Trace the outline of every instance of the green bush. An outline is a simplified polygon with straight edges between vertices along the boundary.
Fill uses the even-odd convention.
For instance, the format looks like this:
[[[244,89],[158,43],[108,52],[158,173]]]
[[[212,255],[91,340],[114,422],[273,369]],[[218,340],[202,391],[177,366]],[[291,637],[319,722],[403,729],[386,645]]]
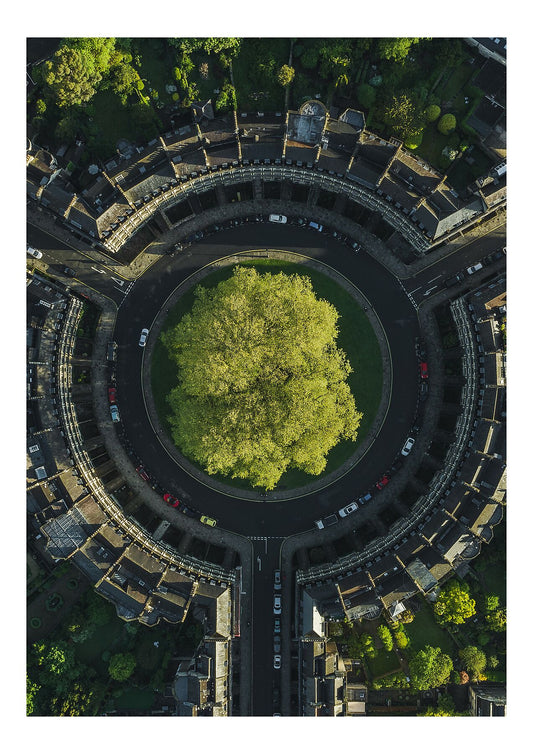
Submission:
[[[440,119],[437,126],[438,131],[444,135],[449,135],[455,130],[456,126],[456,119],[454,115],[450,113],[445,113]]]
[[[436,121],[439,117],[441,113],[441,108],[436,104],[431,104],[426,108],[425,112],[425,116],[428,123]]]

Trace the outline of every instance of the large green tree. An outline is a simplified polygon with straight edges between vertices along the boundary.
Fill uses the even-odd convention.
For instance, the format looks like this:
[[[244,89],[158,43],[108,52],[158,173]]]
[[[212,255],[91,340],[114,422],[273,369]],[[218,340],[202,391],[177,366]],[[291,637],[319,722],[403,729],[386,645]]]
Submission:
[[[428,645],[418,651],[409,662],[412,687],[417,690],[425,690],[437,687],[445,683],[448,679],[453,668],[453,664],[451,658],[443,652],[439,647],[434,647]]]
[[[163,342],[178,367],[177,386],[168,397],[172,412],[169,418],[175,443],[185,455],[202,465],[209,474],[219,473],[248,480],[252,485],[272,489],[289,467],[295,467],[315,476],[325,469],[327,453],[343,438],[355,440],[362,415],[357,410],[346,379],[352,370],[343,351],[336,346],[338,313],[330,303],[316,298],[309,279],[298,275],[259,273],[253,268],[236,267],[231,277],[210,289],[199,286],[191,312],[185,315],[177,326],[163,336]]]
[[[113,57],[115,42],[115,38],[75,38],[65,39],[52,58],[43,64],[43,78],[46,88],[47,95],[61,108],[66,108],[77,105],[84,105],[92,98],[102,78],[108,73]]]
[[[459,650],[458,653],[462,666],[470,675],[471,679],[477,679],[479,675],[484,672],[486,665],[486,654],[476,646],[470,645]]]
[[[125,681],[131,676],[135,668],[136,664],[135,656],[131,653],[117,653],[111,657],[108,668],[108,671],[111,678],[118,681]]]
[[[413,44],[419,43],[420,38],[382,38],[377,41],[377,50],[379,57],[387,60],[391,60],[397,63],[403,63],[407,57]]]
[[[475,600],[470,597],[468,586],[453,579],[443,588],[437,600],[434,605],[434,612],[438,623],[462,624],[469,618],[475,614]]]

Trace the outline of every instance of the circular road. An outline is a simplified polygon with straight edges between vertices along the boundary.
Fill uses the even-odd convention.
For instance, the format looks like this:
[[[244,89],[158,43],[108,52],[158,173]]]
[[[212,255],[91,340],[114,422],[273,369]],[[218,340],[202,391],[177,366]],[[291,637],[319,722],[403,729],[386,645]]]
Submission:
[[[265,223],[249,223],[221,231],[192,244],[186,251],[160,259],[138,279],[118,310],[114,337],[118,344],[117,381],[123,429],[132,452],[163,491],[170,492],[199,511],[216,519],[219,527],[246,536],[273,536],[284,537],[313,528],[313,521],[341,508],[371,488],[380,476],[392,466],[415,420],[418,395],[418,369],[414,343],[420,331],[417,314],[397,278],[362,249],[357,252],[331,237],[303,228]],[[356,465],[335,482],[322,489],[285,502],[268,499],[249,501],[208,487],[186,472],[163,450],[146,410],[141,377],[143,350],[138,344],[141,328],[150,328],[167,297],[192,274],[221,258],[259,248],[287,250],[327,264],[352,282],[363,294],[381,322],[387,338],[392,366],[392,387],[387,414],[369,450]]]

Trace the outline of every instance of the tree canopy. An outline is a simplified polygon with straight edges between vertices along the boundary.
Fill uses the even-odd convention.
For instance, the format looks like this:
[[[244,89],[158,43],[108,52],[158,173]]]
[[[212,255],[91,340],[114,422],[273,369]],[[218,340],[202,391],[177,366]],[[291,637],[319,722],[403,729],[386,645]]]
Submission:
[[[438,647],[434,647],[427,645],[417,652],[409,662],[411,678],[411,684],[415,690],[425,690],[437,687],[445,683],[448,679],[453,667],[452,659],[447,655]]]
[[[174,441],[186,456],[199,463],[210,474],[218,473],[248,480],[252,485],[272,489],[290,466],[317,476],[325,469],[327,453],[342,439],[355,440],[362,415],[357,410],[346,379],[352,370],[343,351],[336,346],[338,313],[330,303],[316,298],[309,279],[298,275],[259,273],[253,268],[236,267],[231,277],[210,290],[199,285],[191,312],[185,315],[177,326],[162,336],[163,342],[178,367],[177,385],[168,398],[171,409],[170,423]]]
[[[438,623],[464,624],[465,620],[471,617],[475,614],[475,600],[470,597],[468,586],[460,584],[457,580],[453,579],[443,589],[434,605],[434,612]]]

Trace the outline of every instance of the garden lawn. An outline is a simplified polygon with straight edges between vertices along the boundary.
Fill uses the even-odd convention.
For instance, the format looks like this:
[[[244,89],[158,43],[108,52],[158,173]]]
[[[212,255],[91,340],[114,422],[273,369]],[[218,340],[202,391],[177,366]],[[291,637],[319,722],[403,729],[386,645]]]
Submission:
[[[328,300],[339,312],[339,335],[337,343],[345,352],[354,372],[348,377],[348,383],[355,400],[357,409],[363,413],[356,443],[349,441],[341,441],[330,451],[324,475],[330,473],[340,466],[350,457],[369,431],[380,403],[382,388],[382,365],[380,349],[373,330],[366,316],[347,291],[326,275],[296,263],[264,259],[240,262],[240,266],[252,266],[260,270],[274,274],[281,272],[308,276],[318,297]],[[168,409],[166,397],[177,383],[177,368],[168,356],[159,338],[153,350],[151,368],[152,390],[157,411],[165,431],[170,434],[170,426],[167,419]],[[276,489],[294,488],[316,481],[317,477],[292,468],[281,477]],[[164,330],[174,327],[191,307],[194,300],[194,289],[190,289],[169,313]],[[233,266],[228,266],[213,273],[201,283],[205,287],[212,287],[233,274]],[[245,480],[231,479],[216,475],[212,478],[243,489],[252,489]]]
[[[414,653],[428,645],[441,648],[443,652],[453,657],[456,650],[455,644],[446,629],[439,626],[436,622],[434,617],[432,608],[425,603],[422,608],[416,613],[413,622],[404,625],[404,630],[410,639],[408,649]]]
[[[154,691],[150,688],[140,689],[133,687],[129,687],[118,696],[115,700],[115,705],[117,709],[124,709],[147,710],[151,709],[154,703],[155,697]]]
[[[395,651],[387,652],[383,649],[378,649],[376,657],[373,658],[366,656],[366,661],[373,679],[401,670],[401,666]]]

